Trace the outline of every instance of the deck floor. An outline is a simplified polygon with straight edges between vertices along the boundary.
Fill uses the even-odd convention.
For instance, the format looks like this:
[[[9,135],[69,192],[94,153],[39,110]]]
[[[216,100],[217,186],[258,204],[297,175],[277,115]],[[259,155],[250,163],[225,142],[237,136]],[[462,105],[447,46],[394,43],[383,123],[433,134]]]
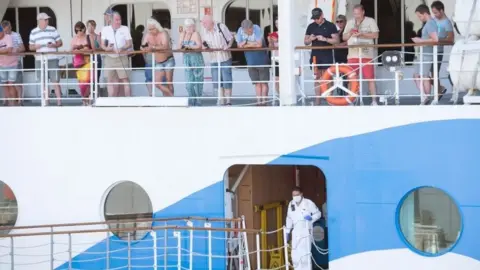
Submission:
[[[232,99],[232,106],[254,106],[256,101],[255,97],[244,99]],[[420,97],[400,97],[400,105],[420,105]],[[81,106],[82,103],[79,98],[78,100],[66,100],[62,101],[64,106]],[[439,105],[451,105],[454,104],[450,101],[452,94],[445,94],[443,98],[439,101]],[[24,102],[24,106],[40,106],[41,104],[40,100],[28,100]],[[216,106],[216,100],[214,99],[202,100],[203,106]],[[313,98],[307,98],[305,102],[305,106],[313,106]],[[371,98],[364,97],[364,105],[369,105],[371,102]],[[393,98],[388,99],[388,106],[395,106],[395,102]],[[463,104],[463,94],[461,94],[458,101],[458,105]],[[321,106],[329,106],[324,100]],[[54,106],[55,102],[54,100],[51,100],[51,106]],[[302,102],[298,100],[297,105],[302,106]],[[383,105],[383,102],[378,104]],[[300,99],[300,96],[297,97]]]

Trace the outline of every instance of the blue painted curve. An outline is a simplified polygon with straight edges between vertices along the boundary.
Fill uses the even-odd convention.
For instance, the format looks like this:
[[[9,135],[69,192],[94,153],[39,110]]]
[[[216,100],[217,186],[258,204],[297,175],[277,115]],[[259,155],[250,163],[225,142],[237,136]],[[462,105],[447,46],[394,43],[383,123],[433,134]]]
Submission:
[[[448,120],[444,121],[425,122],[396,127],[350,137],[336,139],[306,148],[280,157],[269,164],[279,164],[314,165],[322,169],[327,179],[329,224],[329,235],[330,261],[350,255],[368,251],[407,248],[396,228],[396,209],[403,196],[415,187],[424,186],[431,186],[443,189],[458,203],[464,223],[462,235],[452,252],[480,260],[480,249],[476,248],[480,233],[480,197],[477,192],[480,188],[480,172],[477,168],[480,140],[473,139],[480,133],[480,120]],[[192,216],[219,217],[224,216],[223,196],[224,192],[223,180],[203,189],[156,213],[154,217]],[[105,251],[105,240],[75,257],[74,267],[85,269],[104,269],[106,261],[78,262],[82,260],[99,258],[105,255],[91,254],[86,252]],[[225,255],[225,243],[220,239],[214,243],[215,255]],[[195,257],[195,269],[207,268],[206,258]],[[194,244],[194,252],[206,253],[206,242]],[[226,269],[224,260],[214,259],[214,269]],[[142,252],[134,250],[133,257],[152,256],[152,250]],[[125,265],[125,261],[110,258],[110,267]],[[176,250],[172,250],[173,257],[168,260],[168,265],[176,265]],[[153,265],[151,258],[136,261],[142,265]],[[188,268],[188,257],[182,256],[182,265]],[[146,241],[135,245],[152,245],[150,236]],[[188,242],[183,242],[182,247],[188,248]],[[163,259],[159,258],[158,265],[163,265]],[[177,244],[169,242],[169,247]],[[62,265],[59,269],[65,269],[66,265]],[[131,269],[137,269],[133,263]]]

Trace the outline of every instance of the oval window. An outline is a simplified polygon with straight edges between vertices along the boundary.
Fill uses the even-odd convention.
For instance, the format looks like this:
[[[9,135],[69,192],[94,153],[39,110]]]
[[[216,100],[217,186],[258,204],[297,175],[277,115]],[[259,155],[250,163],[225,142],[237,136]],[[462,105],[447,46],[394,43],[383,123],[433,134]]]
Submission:
[[[439,255],[448,251],[456,244],[460,234],[461,228],[461,220],[459,208],[450,196],[441,190],[430,187],[422,187],[408,193],[401,201],[400,208],[398,212],[398,222],[401,233],[404,239],[413,250],[424,255]]]
[[[105,200],[104,211],[105,220],[109,223],[109,227],[113,234],[123,240],[140,240],[147,234],[149,230],[138,230],[135,228],[148,228],[152,226],[152,221],[144,222],[133,220],[144,219],[151,219],[153,216],[153,212],[151,200],[146,192],[142,187],[135,183],[130,181],[125,181],[117,184],[110,190]]]
[[[0,187],[2,191],[0,198],[0,227],[14,227],[16,223],[18,215],[17,199],[12,190],[8,185],[1,181],[0,182]],[[0,231],[0,235],[5,235],[9,233],[12,229],[4,229]]]

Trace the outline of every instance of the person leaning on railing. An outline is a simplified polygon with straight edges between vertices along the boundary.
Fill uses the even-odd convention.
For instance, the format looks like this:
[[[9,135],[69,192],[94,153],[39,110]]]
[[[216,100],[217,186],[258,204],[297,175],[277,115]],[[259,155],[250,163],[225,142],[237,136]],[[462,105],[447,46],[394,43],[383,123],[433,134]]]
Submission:
[[[3,28],[4,32],[12,37],[13,47],[13,53],[21,53],[25,51],[25,49],[21,35],[16,32],[12,31],[12,27],[9,21],[6,20],[1,23],[1,25]],[[15,81],[16,87],[15,85],[16,93],[16,97],[19,98],[18,103],[19,105],[23,105],[23,86],[21,85],[23,82],[23,70],[22,72],[23,67],[22,62],[23,56],[18,56],[17,75],[17,80]]]
[[[203,43],[200,34],[196,30],[196,25],[194,19],[186,19],[184,22],[184,31],[180,35],[178,47],[185,51],[183,57],[185,68],[186,86],[187,91],[190,97],[189,101],[189,105],[194,106],[201,106],[201,98],[203,94],[204,70],[204,60],[201,52],[187,52],[190,50],[195,50],[202,49]]]
[[[13,51],[13,44],[12,37],[6,34],[0,25],[0,78],[1,82],[4,86],[5,97],[9,99],[13,99],[17,98],[16,93],[15,87],[11,85],[16,82],[17,76],[17,71],[12,69],[16,69],[18,64],[18,57],[10,55]],[[16,100],[8,100],[7,103],[8,106],[13,106],[17,104]]]
[[[260,50],[262,51],[245,51],[244,54],[247,62],[249,75],[252,82],[255,86],[257,101],[257,105],[266,105],[269,90],[268,83],[270,79],[270,74],[268,64],[268,55],[267,51]],[[246,19],[242,21],[241,26],[237,31],[236,40],[239,48],[253,49],[254,48],[262,48],[266,47],[266,43],[263,37],[262,30],[258,25],[254,25],[252,21]]]
[[[154,75],[155,77],[155,86],[162,92],[163,96],[174,96],[173,78],[175,63],[174,57],[171,51],[172,47],[170,36],[167,30],[161,26],[159,22],[153,18],[149,18],[147,21],[147,33],[142,40],[141,50],[145,52],[146,67],[145,74],[149,94],[152,95],[153,90],[148,82],[152,82],[152,70],[148,69],[148,67],[153,66],[155,71]],[[155,57],[155,63],[152,63],[153,59],[152,54],[154,53]],[[168,83],[167,85],[163,85],[164,81]]]
[[[42,53],[57,52],[59,47],[63,46],[62,40],[56,28],[48,25],[50,16],[45,13],[38,13],[37,18],[38,26],[31,31],[29,38],[29,47],[30,51],[35,51],[38,53]],[[47,55],[47,60],[48,76],[45,80],[46,82],[49,78],[54,87],[57,100],[57,105],[61,107],[61,88],[59,84],[60,79],[59,60],[57,55]],[[36,79],[41,80],[41,56],[36,54],[35,59]],[[47,85],[45,85],[45,89],[43,89],[46,98],[49,94]]]
[[[220,100],[220,105],[231,105],[232,87],[233,82],[232,71],[232,55],[230,51],[216,51],[209,54],[213,87],[217,91],[220,84],[217,82],[221,81],[220,96],[226,98]],[[222,23],[215,23],[213,19],[210,15],[205,15],[202,20],[203,29],[202,34],[203,44],[205,49],[221,49],[226,50],[232,47],[234,40],[234,38],[226,25]],[[220,77],[219,74],[219,68],[220,70]]]
[[[278,18],[275,18],[275,19],[274,23],[277,30],[271,33],[267,36],[269,48],[273,48],[277,50],[272,51],[272,54],[274,58],[275,63],[274,74],[275,78],[276,90],[277,94],[279,94],[279,60],[278,62],[279,57],[279,53],[278,49],[279,45]]]

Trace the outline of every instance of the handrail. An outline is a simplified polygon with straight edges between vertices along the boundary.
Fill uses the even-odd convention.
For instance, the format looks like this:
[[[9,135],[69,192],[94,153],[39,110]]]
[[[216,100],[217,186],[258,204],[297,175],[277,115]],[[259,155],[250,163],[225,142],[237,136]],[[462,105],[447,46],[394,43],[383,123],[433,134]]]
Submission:
[[[93,222],[70,223],[60,224],[44,224],[40,225],[18,226],[0,226],[0,230],[13,230],[32,229],[51,228],[66,227],[83,226],[104,225],[121,223],[146,222],[164,222],[168,221],[191,220],[195,221],[218,222],[238,222],[242,220],[241,218],[233,218],[229,219],[223,218],[209,218],[197,217],[193,216],[191,217],[186,217],[164,218],[154,218],[132,219],[126,219],[120,221],[116,220]]]
[[[185,230],[208,231],[235,232],[256,233],[260,233],[261,230],[250,229],[236,228],[228,228],[198,227],[176,226],[155,226],[153,227],[144,227],[128,228],[114,229],[116,228],[108,229],[86,230],[58,231],[48,232],[29,233],[11,234],[0,235],[0,238],[12,238],[16,237],[37,236],[43,236],[71,234],[97,233],[112,232],[126,232],[160,230]]]
[[[119,55],[117,54],[126,55],[136,54],[155,53],[181,53],[202,52],[206,53],[217,52],[234,52],[239,51],[243,52],[254,51],[273,51],[278,50],[278,47],[266,47],[264,48],[241,48],[219,49],[197,49],[193,50],[175,49],[166,50],[138,51],[115,52],[99,51],[69,51],[47,52],[33,52],[11,53],[2,53],[1,55],[21,56],[32,55],[61,55],[84,54],[86,55],[91,54],[100,54],[105,55],[112,54]],[[316,50],[337,49],[360,48],[386,48],[409,47],[440,46],[438,45],[449,46],[455,44],[448,42],[438,42],[436,43],[424,43],[420,44],[414,43],[405,43],[383,44],[370,44],[348,45],[315,46],[296,46],[294,50],[310,50],[314,49]]]

